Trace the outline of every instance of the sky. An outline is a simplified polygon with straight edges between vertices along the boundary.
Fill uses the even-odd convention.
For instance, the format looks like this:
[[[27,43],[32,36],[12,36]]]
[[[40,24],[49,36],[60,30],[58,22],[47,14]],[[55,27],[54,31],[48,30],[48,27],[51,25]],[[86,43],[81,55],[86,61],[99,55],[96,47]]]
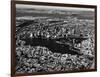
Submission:
[[[76,10],[81,11],[94,11],[94,9],[92,8],[84,8],[72,7],[65,7],[53,6],[48,6],[38,5],[34,5],[22,4],[16,4],[16,8],[28,8],[41,9],[48,9],[61,10],[67,10],[65,11],[69,10],[73,10],[72,11]]]

